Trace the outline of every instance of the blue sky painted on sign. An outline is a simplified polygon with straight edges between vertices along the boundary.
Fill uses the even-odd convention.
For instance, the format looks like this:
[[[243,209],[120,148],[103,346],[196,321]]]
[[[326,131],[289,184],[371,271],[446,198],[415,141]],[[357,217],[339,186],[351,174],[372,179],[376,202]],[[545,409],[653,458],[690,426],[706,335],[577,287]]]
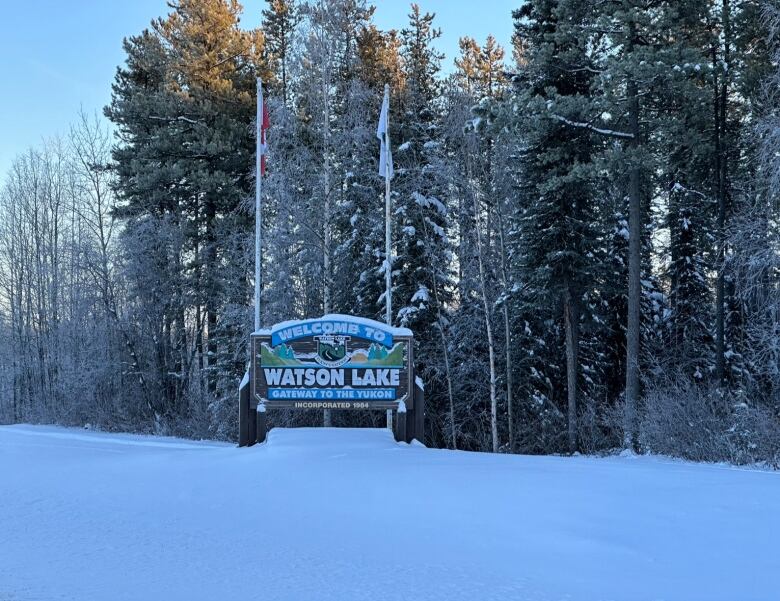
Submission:
[[[0,68],[2,75],[0,90],[0,180],[4,176],[14,157],[29,147],[37,145],[45,138],[65,133],[81,107],[88,112],[100,111],[110,98],[110,86],[116,67],[124,60],[121,45],[123,37],[140,32],[154,18],[169,12],[165,0],[28,0],[24,2],[8,2],[3,4],[0,20]],[[418,0],[423,9],[437,14],[436,22],[444,31],[438,47],[446,53],[445,68],[449,70],[457,52],[459,36],[469,35],[481,41],[492,32],[503,45],[508,46],[512,31],[511,10],[521,4],[521,0],[491,0],[477,4],[470,0]],[[376,0],[375,22],[383,29],[400,28],[405,25],[409,4],[402,0]],[[265,0],[244,0],[245,13],[244,22],[249,28],[258,25]]]

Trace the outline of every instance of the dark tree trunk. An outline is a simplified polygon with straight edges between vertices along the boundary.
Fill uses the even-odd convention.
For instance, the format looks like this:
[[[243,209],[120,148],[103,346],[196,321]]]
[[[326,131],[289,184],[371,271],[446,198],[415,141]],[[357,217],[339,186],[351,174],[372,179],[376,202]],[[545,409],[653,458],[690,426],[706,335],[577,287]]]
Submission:
[[[579,355],[579,306],[577,296],[572,291],[570,286],[567,286],[564,295],[564,310],[566,337],[567,385],[568,415],[568,445],[570,453],[575,453],[578,449],[578,426],[577,422]]]
[[[717,270],[716,293],[716,351],[715,366],[717,383],[721,387],[725,381],[725,276],[724,272],[726,235],[725,229],[728,197],[727,183],[728,179],[727,138],[728,103],[728,80],[730,61],[730,39],[731,35],[730,16],[730,0],[723,0],[722,6],[723,44],[723,61],[727,68],[720,83],[720,90],[715,89],[716,103],[716,153],[718,202],[717,225]]]
[[[627,86],[630,132],[633,136],[629,143],[630,152],[629,195],[629,278],[628,304],[626,373],[624,428],[624,444],[626,448],[635,448],[637,440],[637,420],[636,416],[639,396],[639,364],[641,325],[641,247],[642,225],[641,188],[640,180],[641,176],[638,153],[640,149],[639,102],[637,82],[631,77]],[[629,53],[634,49],[635,27],[632,22],[629,27]]]

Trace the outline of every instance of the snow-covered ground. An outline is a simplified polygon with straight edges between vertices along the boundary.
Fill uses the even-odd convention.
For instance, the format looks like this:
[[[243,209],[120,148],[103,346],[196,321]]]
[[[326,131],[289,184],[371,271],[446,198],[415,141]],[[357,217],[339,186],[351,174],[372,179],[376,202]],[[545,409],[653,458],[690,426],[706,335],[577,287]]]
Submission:
[[[273,430],[267,445],[241,450],[228,445],[40,427],[0,427],[0,601],[55,600],[101,601],[354,600],[459,600],[772,601],[780,599],[780,474],[644,458],[571,458],[504,456],[431,450],[397,443],[383,430]]]

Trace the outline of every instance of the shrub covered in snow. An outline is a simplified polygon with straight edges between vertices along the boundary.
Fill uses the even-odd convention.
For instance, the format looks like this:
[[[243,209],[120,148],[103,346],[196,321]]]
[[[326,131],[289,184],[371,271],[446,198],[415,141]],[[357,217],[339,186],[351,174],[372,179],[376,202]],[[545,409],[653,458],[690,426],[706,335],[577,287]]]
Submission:
[[[686,383],[676,383],[647,390],[640,422],[640,443],[643,451],[674,456],[697,461],[721,461],[738,464],[766,463],[774,467],[780,467],[780,418],[766,408],[731,394],[724,394],[713,388],[702,387]]]

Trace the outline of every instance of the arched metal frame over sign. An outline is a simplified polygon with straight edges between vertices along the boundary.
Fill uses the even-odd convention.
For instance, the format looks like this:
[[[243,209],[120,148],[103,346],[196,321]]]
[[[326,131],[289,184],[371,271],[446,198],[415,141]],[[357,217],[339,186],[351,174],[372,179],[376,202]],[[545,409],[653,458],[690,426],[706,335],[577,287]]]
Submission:
[[[409,442],[415,438],[422,442],[424,426],[424,398],[422,389],[414,373],[414,348],[412,332],[404,328],[393,328],[379,322],[353,316],[333,314],[316,319],[284,322],[251,335],[251,363],[249,375],[242,383],[240,402],[249,404],[240,411],[240,445],[248,444],[265,438],[265,411],[272,408],[395,410],[395,433],[397,439]],[[251,425],[253,411],[258,413],[255,428]]]

